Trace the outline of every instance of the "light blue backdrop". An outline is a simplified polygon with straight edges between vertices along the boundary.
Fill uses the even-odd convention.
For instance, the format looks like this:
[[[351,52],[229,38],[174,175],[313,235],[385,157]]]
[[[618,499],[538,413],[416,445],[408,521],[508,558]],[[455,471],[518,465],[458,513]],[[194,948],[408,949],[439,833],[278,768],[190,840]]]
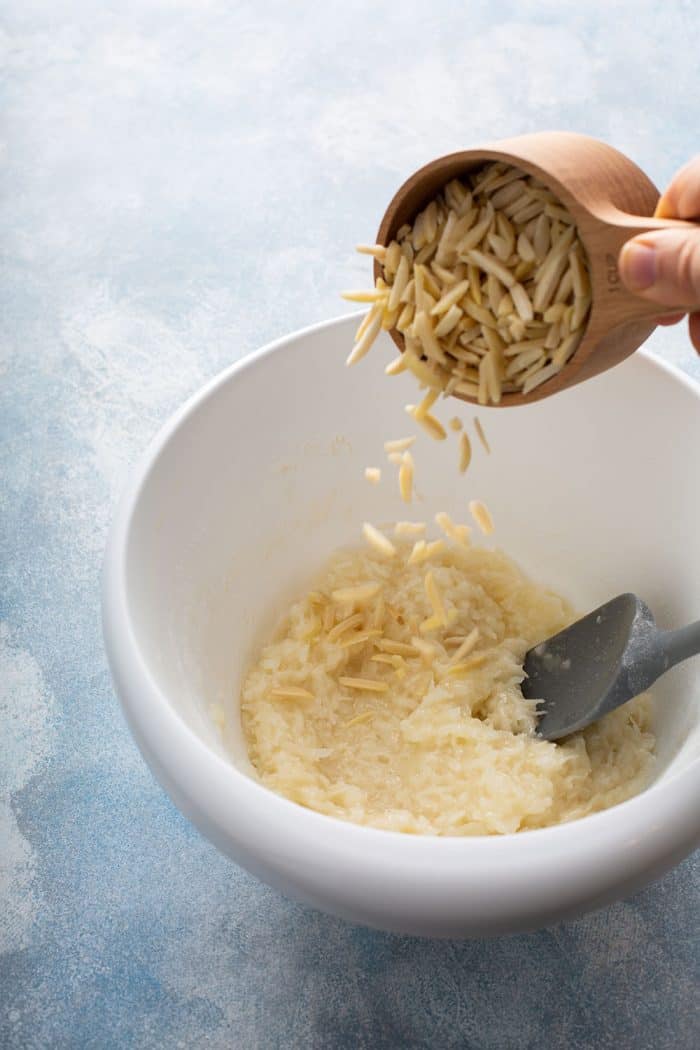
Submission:
[[[6,0],[0,19],[1,104],[0,531],[0,719],[0,947],[0,1045],[10,1047],[178,1048],[441,1047],[691,1048],[700,1044],[698,1016],[698,856],[646,891],[592,917],[536,934],[491,942],[433,943],[355,929],[284,900],[224,860],[177,813],[148,773],[121,720],[106,669],[98,618],[98,574],[111,509],[130,465],[168,414],[206,379],[263,342],[342,311],[336,290],[365,281],[367,268],[351,246],[372,236],[388,196],[411,170],[436,154],[519,131],[561,127],[597,134],[630,154],[661,186],[698,146],[698,14],[694,0],[482,3],[246,2],[231,0]],[[698,363],[680,329],[656,332],[653,349],[698,376]]]

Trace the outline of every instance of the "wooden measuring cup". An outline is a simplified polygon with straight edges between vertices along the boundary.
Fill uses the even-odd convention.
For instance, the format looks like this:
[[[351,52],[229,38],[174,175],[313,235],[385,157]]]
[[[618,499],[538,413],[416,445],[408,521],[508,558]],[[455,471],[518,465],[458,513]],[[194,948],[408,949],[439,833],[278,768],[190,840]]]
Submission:
[[[584,335],[573,357],[558,374],[525,396],[521,393],[504,393],[500,404],[506,406],[528,403],[554,394],[616,365],[632,353],[646,340],[656,326],[655,318],[684,310],[683,305],[674,309],[660,306],[628,291],[621,283],[617,262],[621,246],[631,237],[648,231],[672,227],[695,228],[693,223],[651,217],[660,195],[653,183],[630,159],[612,147],[589,136],[566,132],[540,132],[502,140],[481,148],[454,153],[434,160],[420,169],[401,186],[388,206],[379,228],[376,242],[387,246],[404,223],[412,221],[449,181],[493,160],[516,166],[546,184],[575,219],[588,260],[592,291],[592,303]],[[402,351],[404,347],[402,335],[395,329],[389,333]],[[375,277],[382,275],[381,265],[375,260]]]

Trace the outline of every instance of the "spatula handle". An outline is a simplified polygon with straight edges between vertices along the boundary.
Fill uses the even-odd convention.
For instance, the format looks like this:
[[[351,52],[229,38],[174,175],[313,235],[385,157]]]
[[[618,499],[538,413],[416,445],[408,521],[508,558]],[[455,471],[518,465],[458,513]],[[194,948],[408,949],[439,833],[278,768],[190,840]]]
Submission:
[[[665,670],[693,656],[700,654],[700,620],[675,630],[662,633],[660,640],[666,663]]]

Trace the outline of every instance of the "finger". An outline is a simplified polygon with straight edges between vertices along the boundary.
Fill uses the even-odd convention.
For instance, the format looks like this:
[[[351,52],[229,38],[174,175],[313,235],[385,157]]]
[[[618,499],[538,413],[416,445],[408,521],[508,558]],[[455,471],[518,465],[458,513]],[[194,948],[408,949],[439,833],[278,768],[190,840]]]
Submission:
[[[692,313],[689,318],[689,333],[692,344],[699,355],[700,353],[700,313]]]
[[[700,309],[700,228],[688,230],[682,229],[668,229],[645,233],[627,242],[620,252],[619,267],[621,279],[629,290],[648,299],[670,307],[684,307]]]
[[[676,324],[683,319],[686,315],[684,312],[671,315],[666,315],[655,319],[656,324],[664,326],[670,326]]]
[[[665,191],[660,198],[656,206],[655,215],[662,218],[674,218],[690,220],[700,219],[700,156],[692,159],[678,171]]]

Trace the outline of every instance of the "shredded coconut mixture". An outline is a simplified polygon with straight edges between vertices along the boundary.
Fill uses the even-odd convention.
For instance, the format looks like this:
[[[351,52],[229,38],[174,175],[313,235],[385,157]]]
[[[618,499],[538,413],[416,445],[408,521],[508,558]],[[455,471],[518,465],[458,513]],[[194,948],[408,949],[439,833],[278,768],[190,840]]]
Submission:
[[[251,760],[263,784],[303,806],[360,824],[409,833],[457,836],[510,833],[569,821],[616,804],[639,792],[649,782],[654,748],[649,697],[640,697],[559,744],[536,738],[536,702],[524,700],[520,687],[525,651],[573,621],[573,611],[561,597],[531,582],[504,553],[470,546],[464,533],[433,542],[407,537],[416,524],[403,522],[393,530],[393,541],[372,526],[365,527],[368,548],[337,553],[307,595],[293,604],[273,641],[261,650],[242,687],[242,722]]]

